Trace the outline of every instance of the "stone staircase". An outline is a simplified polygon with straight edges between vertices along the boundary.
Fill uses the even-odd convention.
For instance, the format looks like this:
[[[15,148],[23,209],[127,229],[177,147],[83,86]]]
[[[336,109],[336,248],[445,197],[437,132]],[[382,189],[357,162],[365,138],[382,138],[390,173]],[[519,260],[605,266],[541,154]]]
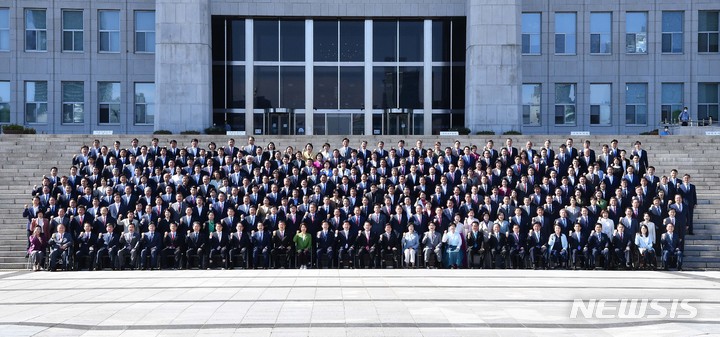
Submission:
[[[0,259],[0,269],[21,269],[25,267],[25,221],[22,217],[23,204],[30,203],[30,192],[33,185],[39,184],[43,175],[48,174],[50,167],[57,166],[61,175],[68,173],[73,154],[79,153],[80,145],[91,144],[93,139],[100,139],[102,144],[109,145],[117,139],[125,146],[129,145],[132,138],[137,137],[141,144],[149,144],[152,135],[118,135],[104,136],[82,135],[0,135],[0,157],[5,159],[0,162]],[[716,187],[720,180],[720,163],[715,159],[720,151],[720,137],[708,136],[672,136],[668,137],[648,136],[588,136],[582,139],[575,137],[575,143],[578,147],[585,138],[591,140],[593,149],[599,152],[600,145],[607,143],[613,138],[618,140],[621,148],[630,150],[635,140],[640,140],[649,153],[651,165],[655,166],[658,175],[669,175],[670,169],[677,168],[681,175],[687,173],[692,176],[692,182],[696,184],[699,202],[695,214],[695,235],[687,238],[685,268],[700,270],[720,270],[720,188]],[[301,147],[310,141],[318,151],[323,143],[328,142],[334,147],[339,147],[343,136],[256,136],[256,144],[264,146],[272,140],[281,151],[288,146]],[[443,146],[450,146],[456,138],[464,144],[475,144],[482,148],[488,138],[494,139],[498,150],[504,143],[505,136],[460,136],[456,137],[424,136],[425,147],[431,146],[436,141],[441,141]],[[374,149],[377,141],[384,140],[386,150],[396,146],[399,139],[405,139],[407,148],[414,146],[416,140],[423,136],[353,136],[350,143],[355,149],[363,139],[369,142],[368,148]],[[220,146],[226,143],[228,136],[191,135],[158,135],[161,145],[167,145],[170,139],[176,139],[181,147],[188,146],[192,138],[198,138],[203,148],[212,140]],[[550,139],[555,148],[565,141],[566,136],[511,136],[514,140],[514,146],[520,148],[530,139],[535,145],[538,150],[545,139]],[[237,145],[245,144],[245,136],[235,136]]]

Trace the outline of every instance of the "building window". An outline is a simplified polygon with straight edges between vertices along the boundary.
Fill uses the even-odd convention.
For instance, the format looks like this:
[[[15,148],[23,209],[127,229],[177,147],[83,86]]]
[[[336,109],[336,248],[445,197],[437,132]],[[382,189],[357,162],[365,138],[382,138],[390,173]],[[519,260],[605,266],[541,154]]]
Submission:
[[[720,103],[720,95],[719,91],[720,87],[719,83],[698,83],[698,120],[704,120],[712,117],[713,122],[717,121],[719,117],[718,115]]]
[[[555,125],[575,125],[576,121],[576,83],[555,84]]]
[[[576,53],[576,13],[555,13],[555,54],[568,55],[572,55]]]
[[[523,120],[523,125],[541,125],[541,84],[523,84],[522,87]]]
[[[135,11],[135,51],[143,53],[155,53],[155,11]]]
[[[0,123],[10,123],[10,81],[0,81]]]
[[[63,32],[62,39],[63,51],[78,52],[83,52],[83,12],[76,10],[63,10],[62,15],[62,22]]]
[[[533,55],[537,55],[541,54],[541,13],[523,13],[521,18],[522,30],[522,54]]]
[[[320,20],[314,20],[314,62],[360,62],[364,61],[364,22],[357,20],[327,21]]]
[[[120,12],[115,10],[101,10],[99,13],[99,52],[107,52],[116,53],[120,51]]]
[[[98,110],[98,122],[101,124],[120,124],[121,94],[121,86],[119,82],[98,82],[98,99],[99,103]]]
[[[66,124],[73,123],[84,123],[84,82],[74,81],[72,82],[62,82],[61,86],[62,92],[62,123]]]
[[[672,123],[678,120],[679,115],[684,107],[683,96],[683,83],[662,83],[661,104],[661,119],[663,124]]]
[[[293,61],[300,62],[305,60],[305,22],[301,20],[254,20],[254,39],[255,61]]]
[[[683,18],[684,12],[676,11],[662,11],[662,53],[683,53]]]
[[[46,11],[45,9],[27,9],[25,12],[25,51],[47,51],[47,34]]]
[[[134,103],[135,107],[134,112],[134,123],[141,125],[150,125],[154,124],[154,117],[155,113],[154,109],[155,99],[155,83],[135,83],[135,96]]]
[[[9,39],[9,8],[0,8],[0,51],[9,51],[10,40]]]
[[[647,54],[647,12],[628,12],[626,15],[626,53],[631,54]]]
[[[626,86],[626,125],[647,125],[647,83],[628,83]]]
[[[590,28],[591,32],[590,37],[590,49],[591,54],[612,54],[612,13],[608,12],[601,12],[599,13],[591,13],[590,18]]]
[[[719,34],[720,32],[719,11],[699,11],[698,41],[698,52],[703,53],[719,53]]]
[[[590,84],[590,125],[601,125],[606,126],[611,124],[611,84]]]
[[[25,89],[26,93],[25,102],[25,117],[26,123],[47,123],[48,121],[47,107],[48,95],[48,82],[44,81],[31,81],[25,83]]]

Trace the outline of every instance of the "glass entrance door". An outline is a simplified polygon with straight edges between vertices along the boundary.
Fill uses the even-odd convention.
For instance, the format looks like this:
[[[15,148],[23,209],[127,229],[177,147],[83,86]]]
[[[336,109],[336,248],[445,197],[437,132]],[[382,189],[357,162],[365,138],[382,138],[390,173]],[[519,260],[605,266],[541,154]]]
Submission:
[[[295,114],[293,109],[277,108],[266,109],[265,116],[265,134],[272,135],[294,135],[296,121]]]

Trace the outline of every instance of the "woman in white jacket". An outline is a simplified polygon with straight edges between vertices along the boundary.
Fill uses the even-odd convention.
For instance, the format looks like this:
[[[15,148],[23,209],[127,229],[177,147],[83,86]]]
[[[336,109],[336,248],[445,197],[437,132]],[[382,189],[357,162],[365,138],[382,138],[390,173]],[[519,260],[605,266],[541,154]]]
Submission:
[[[550,236],[548,243],[548,249],[550,260],[554,263],[555,267],[560,266],[562,268],[563,264],[567,265],[568,257],[568,241],[566,235],[560,232],[562,231],[561,226],[556,224],[554,228],[555,233]]]
[[[638,248],[642,263],[642,267],[646,268],[649,267],[656,268],[656,257],[655,252],[653,246],[653,239],[649,235],[649,227],[645,224],[641,224],[640,232],[636,234],[635,240],[635,244]],[[647,218],[648,216],[646,213],[645,215]]]

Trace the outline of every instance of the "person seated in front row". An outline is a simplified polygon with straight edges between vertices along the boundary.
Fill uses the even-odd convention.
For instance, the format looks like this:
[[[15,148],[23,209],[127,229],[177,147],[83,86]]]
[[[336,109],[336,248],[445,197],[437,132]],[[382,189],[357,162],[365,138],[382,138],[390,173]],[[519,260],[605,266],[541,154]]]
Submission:
[[[563,232],[561,234],[562,228],[558,223],[554,227],[554,233],[550,237],[548,243],[549,251],[548,249],[549,259],[554,264],[554,268],[560,267],[567,266],[568,258],[568,247],[569,247],[567,238]]]
[[[682,242],[681,239],[677,233],[675,233],[673,224],[668,224],[666,227],[666,233],[663,234],[661,238],[662,249],[663,249],[662,253],[663,269],[667,271],[670,267],[671,261],[674,258],[676,261],[677,270],[682,272],[683,255],[683,251],[681,247]]]

